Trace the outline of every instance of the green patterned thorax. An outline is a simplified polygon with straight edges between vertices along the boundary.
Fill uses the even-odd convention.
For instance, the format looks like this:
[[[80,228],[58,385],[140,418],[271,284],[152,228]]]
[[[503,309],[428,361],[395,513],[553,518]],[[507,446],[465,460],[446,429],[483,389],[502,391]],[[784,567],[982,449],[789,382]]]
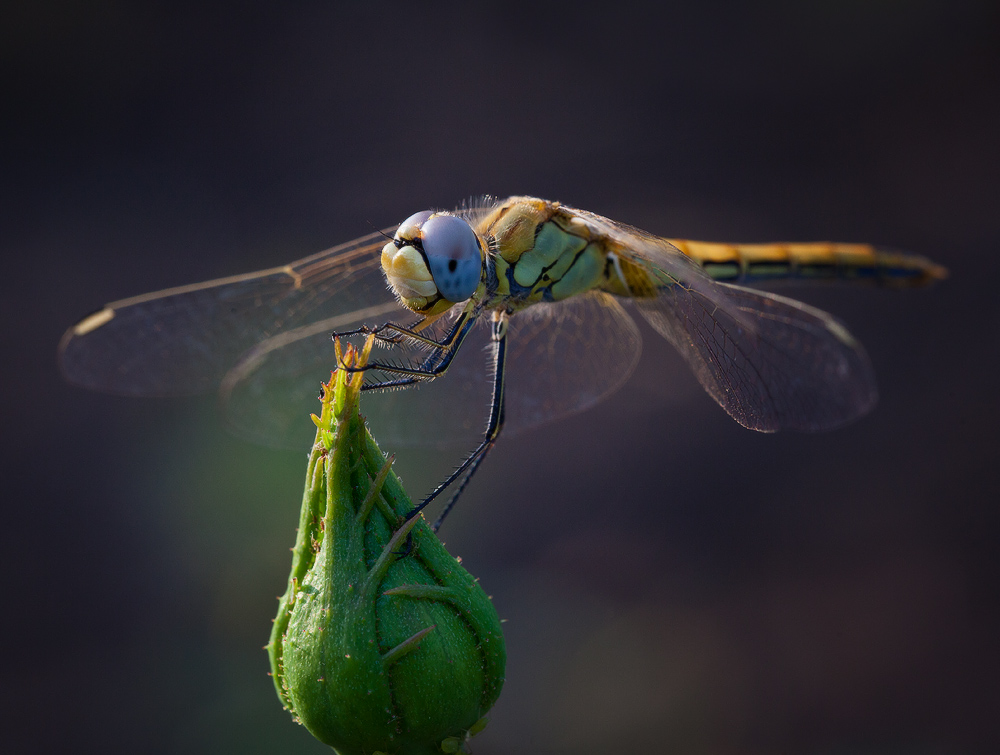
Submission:
[[[481,222],[479,232],[493,240],[494,262],[499,283],[496,299],[486,306],[495,306],[503,301],[513,311],[538,301],[559,301],[599,288],[625,297],[652,295],[655,287],[648,273],[616,255],[616,244],[603,232],[573,212],[555,202],[526,198],[515,198],[500,205]]]

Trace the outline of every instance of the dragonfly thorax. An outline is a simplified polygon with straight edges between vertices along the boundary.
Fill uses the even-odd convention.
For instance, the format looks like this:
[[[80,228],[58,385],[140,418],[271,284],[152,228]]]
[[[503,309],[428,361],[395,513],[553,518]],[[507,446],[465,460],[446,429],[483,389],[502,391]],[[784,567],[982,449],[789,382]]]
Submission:
[[[381,263],[388,282],[401,302],[411,310],[424,314],[436,313],[471,297],[481,281],[485,256],[483,243],[467,221],[457,216],[425,211],[411,216],[400,225],[392,241],[384,246],[381,257]]]

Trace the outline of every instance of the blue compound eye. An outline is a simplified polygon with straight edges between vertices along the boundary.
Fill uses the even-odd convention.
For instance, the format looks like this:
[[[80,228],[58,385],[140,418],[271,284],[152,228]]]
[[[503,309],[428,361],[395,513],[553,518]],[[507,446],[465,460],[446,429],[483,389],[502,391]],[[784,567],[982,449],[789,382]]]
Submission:
[[[475,291],[482,276],[482,262],[480,249],[475,232],[465,220],[451,215],[437,215],[425,221],[421,226],[422,246],[435,284],[440,294],[450,302],[466,301]]]

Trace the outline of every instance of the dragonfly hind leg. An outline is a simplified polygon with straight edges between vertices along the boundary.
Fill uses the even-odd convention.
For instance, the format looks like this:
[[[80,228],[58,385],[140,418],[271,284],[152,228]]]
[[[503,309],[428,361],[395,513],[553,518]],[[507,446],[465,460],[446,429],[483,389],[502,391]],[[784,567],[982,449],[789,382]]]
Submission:
[[[363,385],[361,390],[374,390],[390,388],[403,388],[439,377],[445,373],[476,320],[476,313],[467,311],[460,316],[444,339],[438,341],[422,336],[414,330],[388,323],[377,328],[362,328],[348,333],[336,334],[336,337],[359,334],[372,334],[385,329],[396,330],[400,338],[413,338],[432,347],[432,352],[417,366],[408,366],[379,362],[369,362],[362,368],[339,365],[349,373],[376,370],[399,376],[398,378]],[[449,487],[458,481],[458,486],[432,527],[436,533],[486,456],[495,444],[504,423],[504,384],[506,349],[507,317],[499,317],[493,321],[492,341],[494,352],[493,388],[489,420],[481,443],[447,478],[407,514],[407,520],[412,519]]]
[[[502,429],[504,421],[504,387],[506,344],[506,318],[494,321],[493,326],[494,365],[493,390],[489,420],[481,443],[464,461],[417,506],[407,516],[407,520],[415,517],[444,491],[458,480],[458,486],[441,513],[432,526],[432,531],[437,532],[486,456],[493,447]]]

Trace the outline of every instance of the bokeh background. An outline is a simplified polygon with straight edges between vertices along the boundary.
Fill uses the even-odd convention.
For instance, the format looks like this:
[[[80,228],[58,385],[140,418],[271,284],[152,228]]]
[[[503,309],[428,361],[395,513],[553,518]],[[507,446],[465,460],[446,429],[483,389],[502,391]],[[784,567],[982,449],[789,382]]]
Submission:
[[[3,646],[0,750],[12,753],[318,753],[326,751],[280,709],[268,677],[264,644],[289,565],[306,455],[251,446],[223,430],[214,399],[141,400],[91,394],[62,383],[55,348],[63,330],[106,300],[279,264],[398,221],[425,207],[449,207],[474,194],[528,193],[561,200],[667,236],[746,241],[829,239],[876,242],[924,254],[949,267],[953,277],[930,291],[904,292],[838,287],[785,290],[842,317],[868,348],[879,376],[882,400],[874,414],[834,434],[761,436],[741,429],[713,404],[669,347],[648,331],[640,368],[625,389],[597,408],[500,444],[441,533],[509,620],[507,687],[476,753],[973,753],[993,750],[1000,697],[998,354],[1000,201],[1000,17],[995,3],[949,0],[724,4],[630,4],[184,3],[67,0],[18,4],[3,10],[0,279]],[[460,456],[399,449],[398,469],[415,496],[428,489]]]

